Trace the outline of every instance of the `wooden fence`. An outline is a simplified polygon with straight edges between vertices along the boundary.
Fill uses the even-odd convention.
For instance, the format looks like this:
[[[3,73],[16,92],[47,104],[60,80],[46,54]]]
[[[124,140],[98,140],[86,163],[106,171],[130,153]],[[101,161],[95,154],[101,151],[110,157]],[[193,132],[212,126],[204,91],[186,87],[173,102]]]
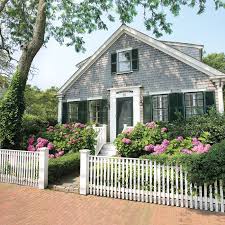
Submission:
[[[47,186],[48,182],[48,148],[43,148],[38,151],[34,152],[15,150],[0,149],[0,182],[7,183],[11,183],[28,186],[35,187],[39,187],[37,188],[43,189]]]
[[[187,173],[182,168],[182,166],[175,166],[159,164],[154,161],[130,158],[122,158],[98,156],[90,156],[88,150],[83,150],[81,153],[81,173],[80,194],[88,194],[138,201],[174,206],[192,208],[219,212],[224,212],[224,207],[225,203],[224,196],[224,185],[222,181],[216,181],[211,185],[206,184],[200,185],[189,183],[187,179]]]

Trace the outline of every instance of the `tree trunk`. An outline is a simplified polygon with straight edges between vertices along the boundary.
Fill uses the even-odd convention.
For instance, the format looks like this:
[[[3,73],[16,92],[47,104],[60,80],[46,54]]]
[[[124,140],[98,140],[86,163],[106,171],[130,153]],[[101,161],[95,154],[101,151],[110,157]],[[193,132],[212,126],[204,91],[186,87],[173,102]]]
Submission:
[[[22,53],[15,74],[13,75],[11,83],[3,99],[0,104],[0,142],[2,147],[11,148],[15,148],[19,147],[20,143],[20,136],[21,132],[22,118],[25,108],[24,99],[24,95],[26,84],[31,66],[33,60],[36,55],[42,46],[44,42],[45,29],[46,25],[46,4],[45,0],[39,0],[37,16],[32,38],[30,42],[23,48]]]

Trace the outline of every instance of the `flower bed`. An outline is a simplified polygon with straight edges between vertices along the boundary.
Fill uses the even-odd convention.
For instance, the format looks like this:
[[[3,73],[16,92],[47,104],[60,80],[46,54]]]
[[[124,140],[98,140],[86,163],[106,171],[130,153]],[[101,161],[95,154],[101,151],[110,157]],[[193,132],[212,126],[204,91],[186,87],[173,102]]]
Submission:
[[[133,128],[129,128],[122,133],[118,135],[117,139],[115,141],[116,146],[118,151],[121,156],[130,157],[138,157],[145,154],[159,155],[164,154],[172,156],[174,155],[191,154],[200,154],[208,152],[211,146],[208,142],[210,135],[208,132],[204,132],[198,137],[189,137],[185,138],[181,136],[171,140],[168,140],[169,135],[168,134],[168,129],[165,127],[161,127],[154,122],[151,122],[144,125],[140,123]]]
[[[39,148],[46,147],[49,149],[49,158],[58,158],[69,152],[77,152],[81,149],[87,149],[94,150],[94,146],[96,143],[96,133],[93,128],[80,123],[73,124],[67,124],[61,125],[51,126],[44,130],[40,131],[38,135],[32,135],[28,138],[27,143],[27,151],[38,151]]]

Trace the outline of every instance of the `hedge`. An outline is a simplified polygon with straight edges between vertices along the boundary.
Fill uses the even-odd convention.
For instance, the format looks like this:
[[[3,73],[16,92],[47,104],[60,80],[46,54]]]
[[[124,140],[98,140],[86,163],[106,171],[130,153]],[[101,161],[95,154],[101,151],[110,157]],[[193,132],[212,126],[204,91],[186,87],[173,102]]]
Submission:
[[[74,153],[69,153],[59,158],[51,159],[49,159],[49,169],[48,171],[49,183],[54,183],[60,180],[60,178],[73,172],[75,173],[75,172],[79,170],[80,166],[80,153],[78,152]]]

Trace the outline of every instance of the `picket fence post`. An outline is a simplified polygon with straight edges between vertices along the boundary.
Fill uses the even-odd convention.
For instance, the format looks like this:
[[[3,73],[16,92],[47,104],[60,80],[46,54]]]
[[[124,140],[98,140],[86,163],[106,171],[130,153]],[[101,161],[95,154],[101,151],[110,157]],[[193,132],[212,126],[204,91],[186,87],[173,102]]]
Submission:
[[[41,189],[45,189],[48,185],[48,161],[49,149],[45,147],[44,148],[40,148],[39,151],[39,175],[38,188]]]
[[[84,150],[80,150],[80,194],[84,195],[88,195],[89,193],[89,160],[90,150],[86,149],[82,149]]]

